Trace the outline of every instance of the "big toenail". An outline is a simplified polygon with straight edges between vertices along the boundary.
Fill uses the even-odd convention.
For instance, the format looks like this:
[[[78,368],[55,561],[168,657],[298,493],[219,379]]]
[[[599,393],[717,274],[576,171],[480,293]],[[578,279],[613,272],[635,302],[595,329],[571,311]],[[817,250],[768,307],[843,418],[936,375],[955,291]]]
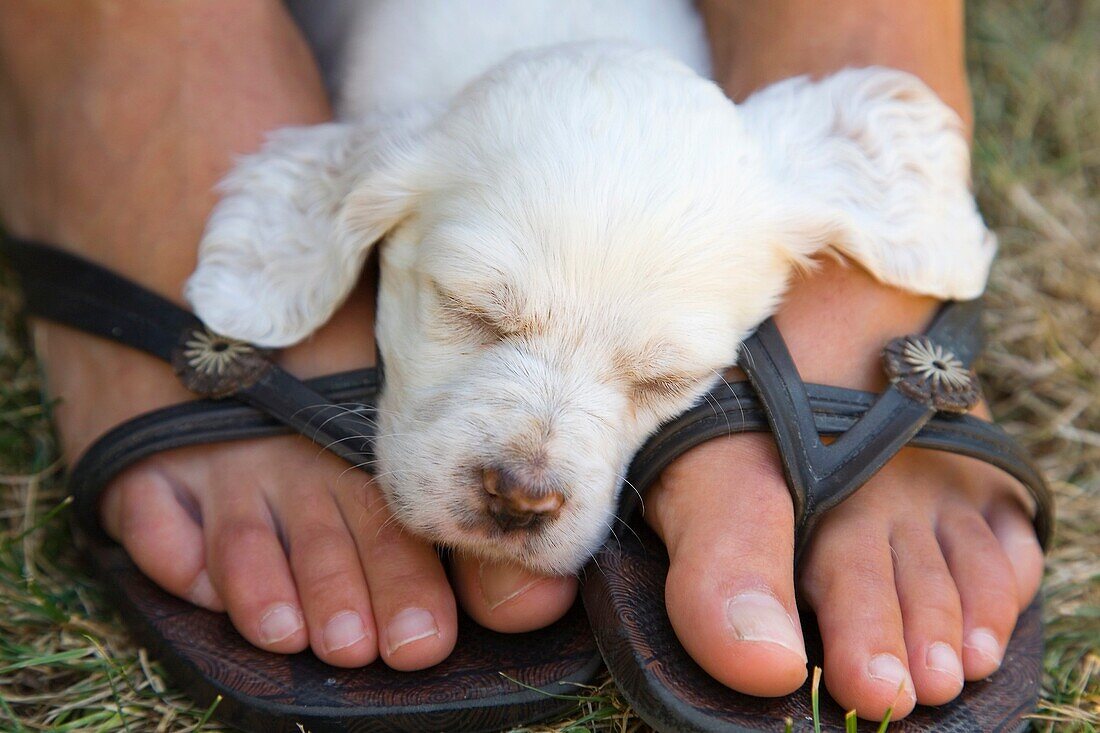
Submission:
[[[479,569],[479,580],[484,600],[491,612],[500,606],[519,597],[544,580],[543,578],[533,576],[524,569],[510,565],[490,565],[480,564]]]
[[[745,592],[729,600],[726,609],[728,621],[737,639],[741,641],[771,643],[782,647],[796,654],[805,662],[806,658],[803,641],[791,617],[779,601],[767,593],[759,592]]]
[[[259,626],[259,634],[262,642],[270,644],[284,640],[303,628],[303,619],[298,610],[287,604],[279,604],[268,610],[261,618]]]
[[[875,680],[888,683],[892,687],[899,690],[909,697],[913,697],[913,685],[908,670],[898,657],[886,653],[873,656],[868,663],[868,675]]]
[[[1003,650],[995,635],[988,629],[980,628],[972,631],[968,634],[964,642],[964,647],[973,651],[999,666],[1003,656]]]
[[[366,633],[361,616],[353,611],[343,611],[332,616],[325,626],[323,633],[323,641],[326,651],[331,652],[351,646],[364,638]]]
[[[926,667],[931,670],[939,672],[950,676],[961,683],[963,679],[963,670],[961,661],[958,655],[951,646],[943,642],[935,642],[929,646],[926,655]]]
[[[396,614],[391,620],[387,628],[387,645],[389,654],[392,654],[403,646],[419,640],[433,636],[438,636],[439,630],[433,615],[425,609],[419,608],[407,608]]]
[[[214,589],[208,573],[204,568],[196,577],[190,588],[187,592],[187,598],[194,604],[208,609],[213,608],[218,604],[218,596]]]

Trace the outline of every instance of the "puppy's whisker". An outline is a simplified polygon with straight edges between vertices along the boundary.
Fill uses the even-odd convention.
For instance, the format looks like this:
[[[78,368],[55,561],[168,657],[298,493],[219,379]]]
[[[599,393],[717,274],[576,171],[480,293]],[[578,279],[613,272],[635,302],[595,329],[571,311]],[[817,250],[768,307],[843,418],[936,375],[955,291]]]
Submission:
[[[369,468],[375,461],[364,461],[359,463],[349,465],[338,477],[337,481],[342,480],[346,474],[354,471],[361,470],[369,472]],[[373,473],[370,477],[374,478]]]
[[[376,433],[373,437],[374,441],[389,440],[396,438],[409,437],[415,437],[416,433],[398,433],[392,432],[390,433]]]
[[[332,440],[324,445],[318,443],[319,447],[315,455],[315,460],[319,460],[326,451],[330,451],[332,447],[350,440],[365,439],[365,436],[345,436],[345,437]],[[347,453],[355,455],[368,456],[369,452],[366,450],[348,450]]]
[[[385,529],[391,525],[396,523],[396,515],[391,514],[377,529],[375,535],[374,539],[378,539],[378,538]]]
[[[617,479],[630,488],[636,495],[639,501],[639,511],[643,517],[645,514],[645,509],[644,498],[642,494],[628,479],[625,474],[617,476]]]
[[[715,370],[715,373],[726,387],[733,398],[738,407],[742,423],[743,425],[745,421],[745,414],[744,407],[738,395],[730,383],[725,379],[724,374]],[[729,422],[728,412],[725,417],[727,426],[727,433],[731,433],[733,432],[731,424]]]
[[[608,529],[618,548],[621,554],[622,550],[622,545],[620,540],[618,536],[615,532],[612,523],[608,522],[605,522],[605,525]]]
[[[322,405],[317,407],[320,409],[334,409],[342,410],[314,428],[313,433],[310,437],[314,442],[319,442],[318,439],[325,427],[333,420],[353,413],[367,427],[373,428],[378,424],[364,415],[353,410],[336,405]],[[331,443],[324,448],[326,449],[335,443]],[[303,410],[298,410],[296,414]]]
[[[317,453],[316,457],[319,458],[324,452],[329,450],[334,446],[343,442],[358,439],[367,440],[369,436],[360,436],[352,435],[332,440],[328,443],[321,446]],[[389,438],[398,437],[406,437],[411,434],[376,434],[373,439],[376,442]],[[364,450],[362,451],[348,451],[354,453],[366,456],[371,452]],[[358,464],[354,467],[360,467],[364,464]]]
[[[598,552],[592,556],[591,559],[592,562],[602,574],[604,572],[602,568],[599,563],[598,558],[599,554]]]
[[[398,471],[387,471],[382,473],[374,474],[369,475],[371,480],[378,482],[385,478],[398,475]],[[365,486],[370,483],[369,479],[367,482],[362,485]]]
[[[617,515],[613,518],[629,530],[640,543],[642,541],[640,536],[633,528],[629,523]]]
[[[336,438],[324,445],[323,450],[327,450],[333,446],[349,441],[356,440],[368,440],[370,436],[364,435],[349,435],[338,438]]]
[[[402,522],[398,521],[398,517],[396,513],[393,513],[379,528],[376,532],[376,538],[385,529],[391,525],[396,528],[399,535],[406,536],[407,532],[405,526]]]
[[[332,420],[349,414],[353,414],[367,422],[373,422],[369,416],[362,411],[373,409],[368,406],[360,403],[329,403],[303,407],[293,413],[295,416],[307,410],[315,410],[320,413],[326,410],[337,410],[336,414],[326,420],[318,428],[322,428]],[[353,407],[348,407],[345,405],[353,405]]]

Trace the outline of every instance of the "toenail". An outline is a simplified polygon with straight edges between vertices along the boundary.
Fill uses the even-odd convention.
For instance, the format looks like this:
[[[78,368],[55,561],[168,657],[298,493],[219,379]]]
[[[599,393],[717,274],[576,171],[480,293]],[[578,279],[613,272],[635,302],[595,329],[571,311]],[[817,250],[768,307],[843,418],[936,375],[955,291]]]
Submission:
[[[961,683],[963,679],[963,670],[961,661],[958,655],[951,646],[943,642],[935,642],[929,646],[926,655],[926,667],[931,670],[946,674]]]
[[[206,608],[213,608],[218,605],[219,601],[216,591],[214,589],[207,570],[203,569],[199,573],[186,594],[191,603]]]
[[[898,657],[886,653],[873,656],[869,661],[867,669],[869,677],[875,680],[888,683],[894,688],[903,691],[909,697],[913,696],[913,684],[908,670]]]
[[[351,646],[364,638],[366,633],[361,616],[353,611],[343,611],[332,616],[325,626],[323,633],[323,642],[326,651],[333,652]]]
[[[1001,646],[993,632],[988,629],[980,628],[972,631],[968,634],[964,642],[964,647],[973,651],[999,666],[1002,660],[1003,652]]]
[[[422,639],[439,635],[439,630],[433,615],[425,609],[419,608],[407,608],[397,614],[391,619],[387,629],[387,641],[388,653],[392,654],[403,646]]]
[[[519,597],[544,580],[539,577],[534,577],[524,569],[510,565],[493,565],[487,568],[485,564],[480,564],[479,569],[479,581],[485,603],[491,611]]]
[[[288,604],[279,604],[268,610],[261,618],[259,626],[260,638],[263,643],[271,644],[284,640],[303,628],[303,621],[300,611]]]
[[[729,600],[726,609],[728,621],[737,639],[741,641],[771,643],[782,647],[796,654],[805,662],[806,656],[803,642],[791,616],[777,599],[766,593],[760,592],[745,592]]]

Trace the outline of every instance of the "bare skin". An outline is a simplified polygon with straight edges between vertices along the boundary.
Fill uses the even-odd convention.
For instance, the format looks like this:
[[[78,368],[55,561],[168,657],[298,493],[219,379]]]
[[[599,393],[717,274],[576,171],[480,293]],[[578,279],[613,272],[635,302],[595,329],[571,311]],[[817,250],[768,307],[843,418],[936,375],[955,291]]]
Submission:
[[[0,11],[0,97],[14,104],[0,104],[0,216],[12,231],[62,243],[174,298],[193,264],[196,242],[214,197],[210,186],[230,167],[232,155],[253,150],[269,128],[322,121],[329,114],[308,53],[278,3],[261,0],[188,0],[148,14],[136,2],[121,19],[100,0],[80,0],[60,10],[9,6]],[[397,669],[415,669],[442,660],[454,644],[455,598],[479,623],[508,632],[538,627],[561,615],[574,598],[575,582],[463,561],[452,569],[453,592],[432,549],[394,529],[374,485],[297,438],[191,448],[154,457],[115,480],[104,503],[104,523],[147,574],[169,591],[213,609],[226,609],[245,638],[277,653],[312,648],[329,663],[354,667],[380,656]],[[956,696],[965,679],[977,679],[995,670],[1017,614],[1037,590],[1043,562],[1016,486],[997,471],[965,459],[907,449],[821,525],[800,574],[799,595],[817,614],[826,644],[826,683],[835,698],[869,718],[880,718],[903,682],[894,717],[909,713],[915,701],[937,705]],[[796,690],[806,673],[795,598],[791,505],[770,437],[740,436],[704,444],[670,466],[647,497],[647,516],[669,547],[672,563],[666,594],[670,615],[686,648],[714,677],[739,690],[765,696]],[[959,5],[954,2],[856,0],[720,3],[705,4],[721,83],[735,99],[784,76],[879,62],[916,72],[969,120]],[[887,338],[923,328],[936,303],[880,286],[857,268],[829,264],[795,284],[777,319],[808,380],[871,389],[882,387],[876,355]],[[39,323],[35,330],[53,393],[64,398],[57,417],[67,452],[73,456],[98,433],[139,411],[188,398],[160,364],[138,353]],[[371,294],[363,291],[308,344],[286,351],[283,363],[302,376],[371,363]]]
[[[0,10],[0,216],[8,230],[68,247],[176,300],[194,264],[197,242],[216,195],[212,188],[238,155],[257,149],[267,131],[287,125],[322,123],[330,114],[313,59],[281,3],[270,0],[187,0],[169,5],[78,0],[69,3],[9,3]],[[449,655],[456,638],[455,597],[434,548],[399,531],[372,481],[303,439],[290,437],[180,449],[150,458],[115,479],[105,495],[102,517],[107,531],[124,545],[141,569],[167,591],[213,610],[226,610],[245,639],[269,651],[291,653],[310,647],[329,664],[358,667],[378,657],[403,671],[431,666]],[[74,457],[103,431],[140,412],[191,398],[164,365],[138,352],[44,322],[33,328],[52,394],[62,400],[55,416],[68,457]],[[466,602],[481,618],[513,631],[534,628],[558,618],[575,598],[575,579],[540,579],[517,569],[466,562],[459,571],[474,592]],[[365,288],[310,342],[284,352],[281,360],[292,372],[305,377],[373,363],[373,294]]]
[[[748,435],[716,440],[695,449],[670,466],[646,498],[646,516],[668,546],[672,562],[665,594],[671,620],[686,649],[713,676],[737,690],[764,696],[789,694],[807,675],[794,593],[817,614],[825,647],[825,683],[839,704],[878,720],[893,703],[895,718],[908,714],[916,703],[935,705],[954,699],[966,680],[981,679],[997,669],[1018,614],[1035,595],[1042,575],[1042,556],[1016,483],[997,470],[967,458],[907,448],[819,526],[796,580],[792,560],[792,506],[771,437]],[[909,70],[921,77],[969,123],[970,107],[962,54],[962,3],[915,0],[786,0],[782,2],[727,3],[717,0],[704,4],[721,83],[736,101],[768,83],[797,74],[823,75],[848,65],[880,64]],[[776,319],[806,380],[876,391],[884,386],[878,354],[890,337],[923,330],[937,302],[885,287],[856,267],[829,262],[793,284]],[[977,414],[989,418],[984,404]]]

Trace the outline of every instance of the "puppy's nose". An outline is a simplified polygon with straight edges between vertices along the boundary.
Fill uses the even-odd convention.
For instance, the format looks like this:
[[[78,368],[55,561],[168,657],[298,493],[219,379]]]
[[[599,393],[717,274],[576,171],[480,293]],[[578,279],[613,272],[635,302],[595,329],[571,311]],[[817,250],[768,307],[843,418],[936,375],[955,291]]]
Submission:
[[[564,495],[559,491],[530,485],[511,476],[505,471],[490,467],[482,470],[482,484],[488,500],[488,511],[500,527],[506,531],[528,527],[536,520],[556,513],[564,503]]]

